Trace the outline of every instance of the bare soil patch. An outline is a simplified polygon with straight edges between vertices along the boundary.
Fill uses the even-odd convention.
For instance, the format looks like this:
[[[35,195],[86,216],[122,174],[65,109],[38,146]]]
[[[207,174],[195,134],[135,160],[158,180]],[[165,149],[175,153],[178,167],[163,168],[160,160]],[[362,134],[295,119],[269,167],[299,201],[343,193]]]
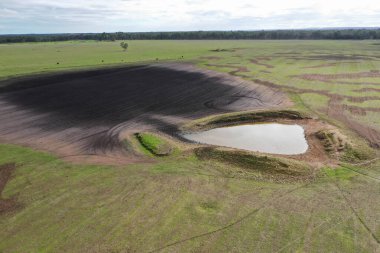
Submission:
[[[189,64],[158,64],[156,65],[132,66],[105,69],[96,71],[82,71],[70,73],[42,75],[27,78],[8,80],[0,95],[0,141],[25,145],[55,153],[63,157],[81,159],[86,156],[98,162],[103,159],[107,163],[115,158],[127,162],[134,162],[140,159],[125,151],[120,139],[121,134],[126,132],[131,134],[142,131],[155,130],[170,134],[176,132],[180,123],[219,113],[288,106],[290,102],[283,93],[277,90],[225,74],[199,69]]]
[[[348,79],[369,78],[375,78],[380,77],[380,71],[374,70],[367,72],[351,73],[331,74],[307,74],[294,76],[294,77],[298,77],[305,80],[318,81],[326,81],[338,79]]]
[[[3,199],[2,194],[2,192],[5,188],[6,184],[7,184],[16,168],[16,166],[13,162],[12,164],[6,164],[0,165],[0,214],[1,214],[15,210],[17,207],[17,202],[13,199]]]
[[[236,75],[237,73],[248,72],[250,71],[245,67],[241,66],[230,65],[226,64],[222,65],[224,64],[206,64],[206,66],[216,67],[229,68],[235,69],[229,72],[227,72],[231,75]]]
[[[360,109],[356,107],[345,105],[341,103],[342,98],[338,96],[332,96],[329,102],[327,114],[331,117],[336,119],[346,124],[350,128],[352,129],[360,135],[366,138],[369,142],[372,147],[376,148],[380,148],[380,132],[376,129],[366,126],[350,118],[345,115],[345,110],[349,110],[353,114],[365,115],[366,109]],[[377,108],[374,108],[377,112]]]
[[[354,60],[373,60],[371,56],[367,55],[357,55],[359,54],[347,55],[337,54],[335,55],[329,54],[327,55],[318,55],[306,56],[288,57],[288,59],[297,60],[331,60],[335,61],[350,60],[356,61]]]

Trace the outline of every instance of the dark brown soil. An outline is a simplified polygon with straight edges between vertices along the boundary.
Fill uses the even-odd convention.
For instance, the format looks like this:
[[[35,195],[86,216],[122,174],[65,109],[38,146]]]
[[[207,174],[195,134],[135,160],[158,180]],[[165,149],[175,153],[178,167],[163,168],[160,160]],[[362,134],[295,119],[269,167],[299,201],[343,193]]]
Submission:
[[[63,157],[85,157],[91,155],[98,161],[104,158],[116,157],[119,162],[122,156],[126,162],[140,160],[124,150],[120,140],[120,134],[140,132],[146,130],[157,130],[169,134],[175,134],[179,125],[191,120],[218,113],[250,110],[264,108],[284,107],[290,103],[284,94],[277,90],[224,74],[198,69],[188,64],[163,64],[115,68],[93,71],[86,71],[49,75],[42,75],[28,78],[9,80],[0,84],[7,85],[0,93],[0,140],[4,142],[26,145],[42,150],[53,152]]]
[[[0,165],[0,215],[7,212],[14,210],[17,206],[16,200],[12,199],[3,199],[2,196],[2,192],[5,188],[6,185],[10,179],[16,167],[14,163],[10,164],[6,164]]]

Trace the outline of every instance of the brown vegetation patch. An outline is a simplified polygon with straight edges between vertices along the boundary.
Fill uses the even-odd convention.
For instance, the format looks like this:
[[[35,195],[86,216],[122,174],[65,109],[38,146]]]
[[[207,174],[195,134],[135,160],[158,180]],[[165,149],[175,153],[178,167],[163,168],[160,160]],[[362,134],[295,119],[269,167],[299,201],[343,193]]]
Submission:
[[[280,52],[276,53],[273,54],[277,55],[299,55],[302,53],[294,52]]]
[[[353,114],[362,115],[366,115],[366,112],[380,112],[380,108],[370,107],[360,107],[349,105],[345,105],[344,103],[343,108],[349,111]]]
[[[249,72],[249,71],[246,67],[240,66],[231,65],[225,64],[224,65],[220,64],[206,64],[206,66],[215,67],[227,68],[231,68],[236,69],[229,72],[228,73],[232,75],[236,75],[237,73],[244,72]]]
[[[250,59],[250,62],[257,65],[266,67],[267,68],[274,68],[274,66],[269,64],[263,63],[257,59],[260,59],[258,58],[256,59]]]
[[[327,83],[341,84],[348,85],[380,85],[380,83],[372,82],[355,82],[341,81],[337,81],[333,80],[335,81],[324,81]]]
[[[366,101],[375,100],[380,100],[380,97],[376,96],[371,96],[359,97],[349,96],[345,96],[350,102],[361,103]]]
[[[13,163],[8,163],[10,164],[6,164],[0,165],[0,214],[1,214],[15,210],[17,208],[17,204],[15,200],[13,199],[3,199],[2,197],[2,193],[5,188],[6,184],[7,184],[16,168],[16,165]]]
[[[372,60],[372,57],[367,55],[355,55],[357,54],[349,55],[345,55],[337,54],[335,55],[330,54],[326,55],[315,55],[311,56],[293,57],[288,57],[288,59],[297,60],[319,60],[317,61],[324,60],[331,60],[335,61],[350,60]]]
[[[228,72],[230,73],[228,74],[235,75],[238,73],[247,72],[251,72],[247,69],[249,68],[243,67],[238,67],[236,70]]]
[[[354,108],[347,105],[341,104],[342,98],[337,95],[335,96],[331,96],[329,103],[327,112],[328,116],[344,123],[350,128],[356,132],[361,136],[367,139],[372,147],[376,148],[380,148],[380,131],[364,125],[348,117],[344,113],[347,109],[351,111],[357,110],[356,113],[364,113],[360,109]]]
[[[262,56],[260,57],[256,57],[257,60],[264,61],[269,61],[273,58],[270,57]]]
[[[234,52],[239,49],[218,49],[220,48],[211,50],[209,51],[213,52]]]
[[[380,131],[376,129],[370,127],[356,121],[351,118],[347,117],[344,112],[348,110],[352,113],[361,115],[366,113],[366,111],[373,111],[378,112],[380,108],[364,108],[346,105],[342,104],[342,101],[346,98],[352,98],[341,95],[336,94],[332,94],[327,91],[316,90],[310,89],[305,89],[297,88],[290,86],[276,84],[272,82],[258,79],[251,79],[256,83],[258,83],[270,87],[281,89],[288,89],[294,92],[301,93],[314,93],[326,96],[330,98],[327,110],[327,115],[332,118],[343,122],[346,126],[354,131],[367,140],[372,147],[376,148],[380,148]]]
[[[361,89],[357,89],[353,91],[355,92],[380,92],[380,88],[363,88]]]
[[[292,76],[293,77],[297,77],[305,80],[318,81],[327,81],[337,79],[348,79],[369,78],[375,78],[380,77],[380,71],[374,70],[368,72],[352,73],[331,74],[307,74]]]
[[[198,158],[204,160],[214,160],[229,164],[230,165],[235,166],[241,169],[240,173],[234,173],[232,169],[230,177],[252,177],[257,180],[267,180],[277,182],[286,182],[310,180],[314,177],[312,168],[306,164],[292,159],[285,158],[250,152],[225,148],[213,147],[202,147],[194,149],[194,151]]]
[[[345,147],[348,145],[344,139],[344,138],[340,136],[340,135],[333,131],[331,131],[321,130],[316,133],[316,137],[321,141],[324,147],[326,152],[333,155],[344,151]]]
[[[343,107],[345,111],[346,110],[350,112],[351,114],[363,116],[366,115],[366,110],[363,108],[353,106],[345,105],[344,103]]]
[[[328,63],[317,65],[305,67],[302,68],[306,69],[321,68],[327,67],[330,67],[337,66],[341,64],[350,64],[359,63],[357,62],[337,62],[335,63]]]
[[[323,64],[311,66],[303,67],[305,69],[319,68],[328,67],[336,66],[339,64],[337,63],[325,63],[327,64]]]

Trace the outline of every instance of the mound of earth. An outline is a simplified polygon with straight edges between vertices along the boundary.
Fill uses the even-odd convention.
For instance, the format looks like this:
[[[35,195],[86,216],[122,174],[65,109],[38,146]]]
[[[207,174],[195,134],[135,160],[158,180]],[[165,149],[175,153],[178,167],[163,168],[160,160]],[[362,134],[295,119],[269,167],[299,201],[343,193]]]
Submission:
[[[89,155],[119,157],[128,157],[129,160],[138,159],[130,154],[126,154],[120,139],[120,134],[139,132],[153,129],[170,134],[175,133],[179,125],[188,121],[218,113],[250,110],[264,108],[284,107],[290,103],[284,94],[277,90],[224,74],[206,70],[201,70],[189,64],[160,64],[155,65],[131,66],[88,71],[70,72],[58,74],[40,75],[32,77],[3,81],[0,96],[0,141],[25,145],[55,153],[61,156],[85,156]]]

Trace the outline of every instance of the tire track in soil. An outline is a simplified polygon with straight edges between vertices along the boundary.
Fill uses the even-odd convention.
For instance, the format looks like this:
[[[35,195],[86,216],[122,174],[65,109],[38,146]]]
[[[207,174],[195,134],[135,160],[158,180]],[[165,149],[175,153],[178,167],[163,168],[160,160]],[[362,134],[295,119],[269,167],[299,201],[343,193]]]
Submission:
[[[346,169],[356,173],[363,176],[380,182],[380,178],[370,175],[364,173],[348,167],[342,164],[338,164],[342,167]],[[375,159],[361,163],[357,164],[351,164],[355,166],[360,166],[367,165],[376,161],[380,159],[378,158]]]
[[[248,213],[235,221],[215,230],[197,235],[184,239],[174,242],[153,250],[149,251],[150,253],[157,252],[161,251],[170,247],[175,246],[182,243],[207,236],[224,231],[240,223],[254,215],[258,212],[264,208],[268,206],[273,202],[282,198],[290,194],[306,187],[310,185],[312,183],[308,183],[302,185],[298,187],[296,187],[280,195],[265,201],[257,208]]]
[[[349,200],[343,192],[341,188],[339,186],[338,182],[334,182],[335,187],[339,190],[338,191],[346,203],[346,204],[350,209],[356,218],[362,225],[367,231],[375,241],[376,243],[380,245],[380,240],[376,235],[370,228],[366,223],[360,216],[353,206],[351,204]]]
[[[348,217],[344,217],[346,218],[346,220],[351,217],[354,217],[360,221],[361,223],[366,229],[368,232],[368,227],[367,225],[362,223],[362,220],[356,211],[352,211],[354,210],[351,205],[350,208],[352,215]],[[293,244],[303,239],[304,235],[290,242],[275,253],[280,253]],[[347,199],[343,194],[342,190],[337,186],[337,181],[332,184],[336,188],[338,193],[342,196],[346,205],[350,205]],[[331,230],[332,229],[343,223],[345,220],[342,219],[339,223],[335,223],[324,230],[323,231],[324,233]],[[320,227],[329,222],[331,221],[323,221],[318,225],[313,228],[316,228]],[[358,174],[366,177],[370,177],[370,176],[358,172],[354,170],[351,170],[358,173],[360,173]],[[378,239],[375,234],[375,240],[379,245],[379,242],[377,242],[377,238]],[[376,178],[372,178],[379,181],[380,179]],[[343,167],[350,170],[349,168],[342,166]],[[373,234],[370,229],[371,236]]]

